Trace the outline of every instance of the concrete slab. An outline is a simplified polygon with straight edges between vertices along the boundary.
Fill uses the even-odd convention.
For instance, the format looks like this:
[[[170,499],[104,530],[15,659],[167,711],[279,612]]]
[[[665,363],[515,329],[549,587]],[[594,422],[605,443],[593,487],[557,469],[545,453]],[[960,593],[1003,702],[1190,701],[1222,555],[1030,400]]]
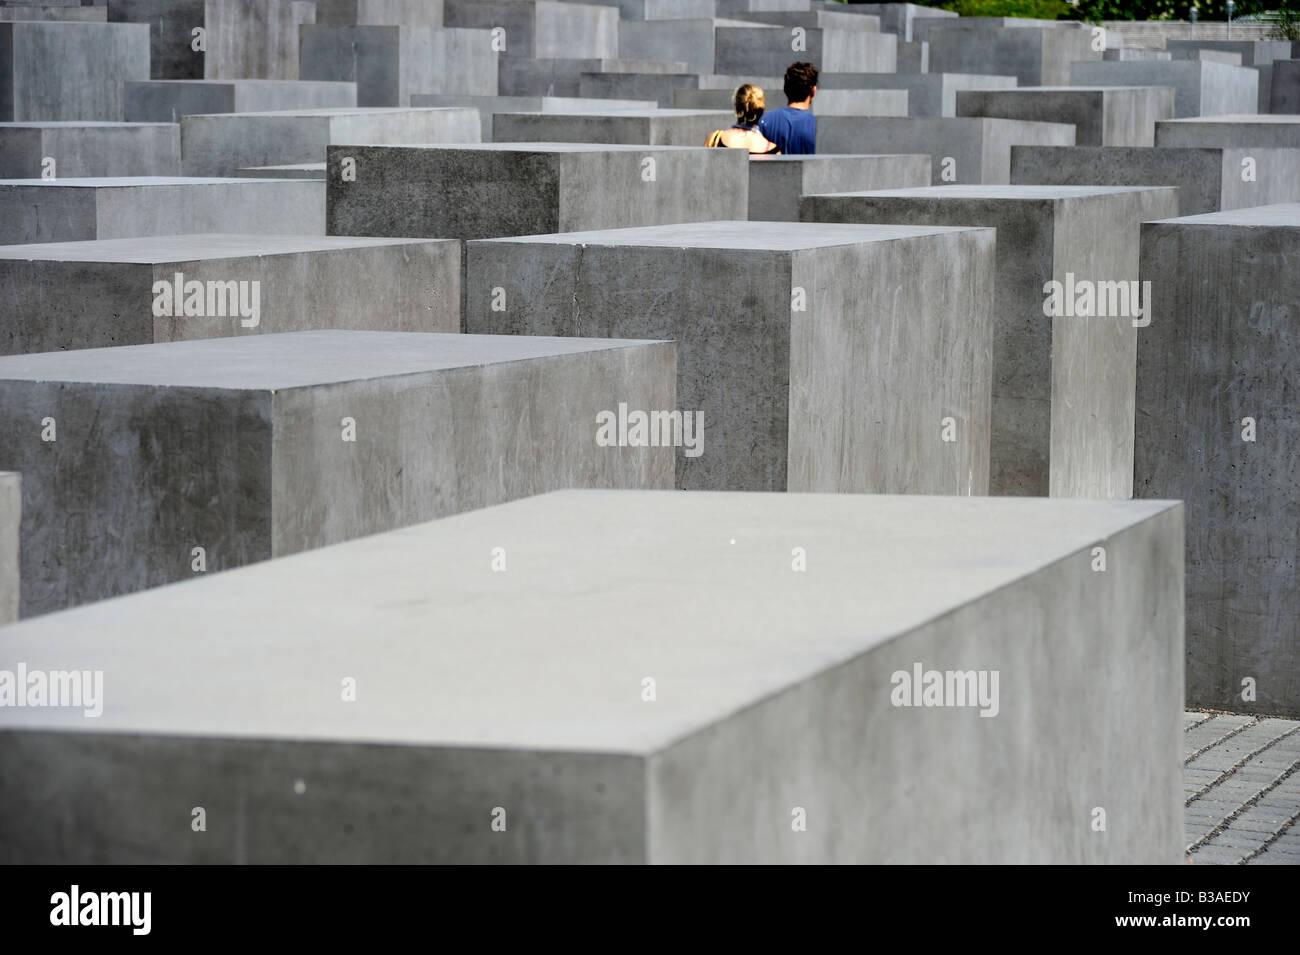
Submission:
[[[0,121],[123,121],[123,82],[149,78],[149,37],[145,24],[59,21],[18,21],[0,23]]]
[[[1012,76],[1004,76],[922,72],[917,73],[879,74],[853,73],[821,74],[815,108],[818,112],[822,111],[823,98],[832,93],[847,89],[906,89],[908,93],[908,115],[915,117],[930,116],[955,116],[956,91],[971,89],[1004,89],[1017,87],[1017,79]]]
[[[1257,111],[1259,75],[1252,69],[1205,61],[1173,61],[1166,62],[1153,61],[1123,62],[1108,61],[1075,63],[1070,68],[1068,85],[1087,87],[1110,86],[1169,86],[1175,89],[1174,108],[1176,117],[1207,116],[1228,113],[1252,113]]]
[[[551,0],[444,0],[444,26],[485,30],[500,29],[504,31],[501,55],[507,58],[552,58],[556,57],[613,58],[619,56],[618,37],[619,10],[615,7],[599,4],[555,2]]]
[[[580,2],[604,3],[617,7],[620,20],[655,20],[705,18],[714,16],[716,0],[580,0]]]
[[[908,42],[900,41],[897,45],[897,72],[901,74],[908,73],[929,73],[929,47],[928,42]]]
[[[978,28],[978,35],[973,34],[971,25],[961,20],[933,22],[922,36],[914,37],[930,42],[930,71],[979,74],[1012,74],[1025,86],[1051,86],[1070,85],[1071,64],[1078,61],[1102,61],[1102,51],[1094,48],[1092,31],[1078,25],[1062,24],[1036,26],[1030,21],[1006,25],[1013,28]]]
[[[1176,192],[1170,188],[1051,186],[949,186],[805,197],[800,204],[804,221],[899,223],[911,225],[974,225],[997,228],[996,296],[992,364],[990,494],[1128,499],[1133,489],[1133,443],[1136,346],[1141,320],[1129,288],[1138,278],[1139,224],[1176,210]],[[1087,284],[1097,295],[1093,316],[1075,315],[1076,289]],[[1049,282],[1058,281],[1071,305],[1068,314],[1049,314]],[[1122,283],[1125,294],[1106,296],[1101,283]]]
[[[325,224],[325,188],[321,182],[247,179],[199,179],[175,177],[126,177],[46,180],[36,179],[0,180],[0,245],[40,242],[62,242],[208,232],[227,232],[323,235]]]
[[[310,332],[0,357],[0,468],[21,471],[24,481],[22,616],[30,616],[151,587],[563,487],[672,487],[671,447],[600,447],[594,439],[603,409],[675,409],[673,343],[343,331]],[[57,441],[42,441],[45,418],[54,419]]]
[[[991,231],[923,227],[822,225],[782,222],[714,222],[474,241],[466,245],[466,329],[474,333],[667,338],[678,342],[678,398],[682,408],[701,412],[709,430],[702,454],[677,456],[677,487],[697,489],[984,494],[987,489],[987,451],[993,263]]]
[[[715,68],[715,30],[725,26],[756,30],[768,29],[780,35],[780,28],[757,28],[743,21],[725,19],[725,14],[720,9],[718,18],[684,19],[646,21],[620,21],[618,27],[619,57],[665,61],[683,61],[686,65],[686,72],[708,74],[727,71]],[[756,61],[744,64],[740,72],[761,73]],[[785,33],[786,48],[789,53],[789,34]],[[786,63],[775,73],[783,74]]]
[[[499,95],[578,97],[588,95],[579,91],[579,76],[588,73],[623,73],[628,72],[681,74],[686,72],[687,64],[683,62],[662,62],[642,60],[549,58],[534,60],[500,57],[498,61]],[[672,105],[670,100],[660,105]],[[650,98],[635,96],[629,98]]]
[[[1300,591],[1296,586],[1296,565],[1300,550],[1300,506],[1294,489],[1300,484],[1300,422],[1293,413],[1297,346],[1294,330],[1300,291],[1300,204],[1284,204],[1148,223],[1142,226],[1142,278],[1152,283],[1153,323],[1139,335],[1135,494],[1143,498],[1177,494],[1187,506],[1187,697],[1189,705],[1291,716],[1300,715]]]
[[[329,109],[185,116],[181,121],[182,163],[187,176],[229,176],[242,167],[323,162],[327,145],[339,143],[351,144],[479,142],[481,125],[476,110],[462,108],[394,109]]]
[[[1163,147],[1051,147],[1013,146],[1011,152],[1011,179],[1014,184],[1058,185],[1177,186],[1179,215],[1193,215],[1251,206],[1300,201],[1300,153],[1290,149]]]
[[[896,34],[904,41],[911,41],[916,38],[913,33],[913,23],[916,19],[927,18],[955,18],[959,16],[955,12],[909,3],[850,3],[849,8],[855,11],[859,10],[880,17],[882,30]]]
[[[184,115],[214,113],[236,113],[323,108],[353,108],[357,107],[355,83],[296,80],[152,80],[128,82],[125,87],[125,119],[130,122],[159,122],[176,123]]]
[[[851,155],[811,154],[786,156],[751,156],[749,162],[749,220],[799,221],[799,198],[808,194],[929,185],[931,180],[930,157],[923,155],[888,154],[855,156]]]
[[[304,26],[301,30],[301,79],[356,82],[358,106],[372,107],[406,107],[412,93],[447,93],[481,95],[497,95],[497,61],[502,58],[494,49],[490,30],[401,26],[368,25],[351,27],[331,26]]]
[[[905,89],[853,89],[823,90],[819,89],[816,99],[816,111],[818,115],[881,116],[907,116],[909,92]],[[734,89],[674,89],[672,105],[676,108],[699,109],[733,109]],[[786,101],[779,85],[772,91],[765,89],[769,111],[784,105]]]
[[[671,73],[657,72],[648,73],[608,71],[604,72],[582,72],[577,79],[580,96],[610,99],[615,98],[653,98],[661,108],[674,108],[676,93],[680,90],[707,90],[724,91],[729,98],[740,85],[751,83],[764,89],[770,100],[769,104],[785,105],[782,77],[736,76],[717,74]],[[729,102],[726,108],[730,114],[732,108]]]
[[[18,619],[20,584],[20,565],[21,475],[15,472],[0,472],[0,627]]]
[[[1267,115],[1239,114],[1201,117],[1187,120],[1172,120],[1159,123],[1156,128],[1156,145],[1160,147],[1168,146],[1237,148],[1244,147],[1300,148],[1300,115]]]
[[[238,170],[235,175],[239,178],[269,178],[302,179],[322,181],[325,179],[325,162],[268,166],[244,167]]]
[[[443,26],[443,0],[314,0],[316,7],[316,23],[321,25],[344,26],[369,25],[398,25],[438,27]]]
[[[1291,41],[1251,40],[1186,40],[1168,39],[1165,44],[1166,48],[1174,54],[1187,50],[1209,50],[1239,54],[1241,63],[1246,66],[1259,66],[1278,60],[1291,59]]]
[[[298,27],[315,21],[315,6],[291,0],[264,0],[236,2],[229,0],[108,0],[109,20],[150,25],[151,73],[142,79],[238,79],[251,78],[296,80],[299,75]],[[194,51],[192,30],[199,27],[205,29],[206,50]]]
[[[411,107],[455,107],[478,109],[481,125],[481,142],[493,142],[493,116],[499,112],[557,112],[564,113],[585,112],[604,113],[624,109],[646,110],[657,108],[655,100],[583,98],[577,97],[531,96],[469,96],[449,94],[412,94]]]
[[[897,37],[891,33],[875,33],[860,29],[829,29],[792,24],[787,27],[718,24],[714,34],[715,47],[712,71],[720,73],[743,73],[747,71],[769,75],[782,75],[793,59],[805,59],[830,72],[894,73],[897,67]],[[792,52],[797,42],[802,44],[797,54]]]
[[[336,235],[420,236],[469,239],[708,220],[721,216],[742,218],[748,206],[747,154],[740,150],[557,143],[503,143],[459,146],[404,146],[330,147],[328,169],[327,232]],[[346,154],[356,159],[356,178],[344,182],[340,157]]]
[[[733,111],[705,110],[650,109],[614,111],[602,114],[569,112],[496,113],[494,119],[494,137],[499,142],[585,143],[699,147],[713,130],[730,126],[735,120]]]
[[[338,237],[207,234],[0,247],[0,311],[8,317],[0,335],[0,355],[332,328],[383,331],[460,332],[460,244],[454,241]]]
[[[1154,146],[1154,126],[1157,121],[1174,118],[1174,90],[1170,87],[1077,87],[1021,87],[1017,89],[964,91],[956,94],[956,115],[961,116],[990,117],[1024,120],[1072,123],[1076,129],[1076,146]]]
[[[40,21],[45,20],[58,21],[62,20],[107,22],[107,8],[103,6],[88,7],[33,3],[21,5],[7,5],[0,8],[0,20]]]
[[[1300,60],[1280,60],[1274,61],[1270,86],[1270,98],[1268,112],[1274,114],[1300,114]]]
[[[575,491],[551,494],[16,625],[5,635],[0,667],[102,671],[103,714],[89,720],[81,707],[6,707],[0,711],[0,862],[160,862],[1141,863],[1173,865],[1182,859],[1181,724],[1181,507],[1167,503]],[[944,706],[900,705],[916,669],[968,673],[947,685],[998,681],[997,713],[949,690]],[[205,806],[208,834],[196,837],[164,806]],[[1093,573],[1090,552],[1101,541],[1121,571]],[[666,592],[692,611],[671,627],[663,619]],[[807,549],[808,572],[790,571],[791,548]],[[1108,811],[1104,838],[1087,822],[1098,804]],[[491,546],[504,547],[509,570],[492,573]],[[1097,706],[1097,686],[1117,687],[1108,706]]]
[[[30,122],[26,123],[0,123],[0,178],[13,178],[131,176],[174,176],[180,174],[180,127],[174,123]]]
[[[1074,145],[1073,125],[990,118],[866,118],[829,116],[818,120],[817,148],[820,153],[921,153],[932,156],[932,183],[1007,184],[1010,173],[1010,150],[1013,145]]]

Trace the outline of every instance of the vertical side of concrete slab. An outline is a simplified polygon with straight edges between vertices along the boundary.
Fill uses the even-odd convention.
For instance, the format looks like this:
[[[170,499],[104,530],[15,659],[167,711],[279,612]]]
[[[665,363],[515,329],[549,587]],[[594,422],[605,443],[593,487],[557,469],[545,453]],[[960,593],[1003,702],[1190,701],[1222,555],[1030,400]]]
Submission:
[[[21,475],[13,472],[0,473],[0,626],[18,620],[20,596],[20,527],[22,507],[21,488]]]
[[[72,347],[83,348],[144,344],[153,342],[153,320],[150,310],[152,279],[150,266],[119,263],[63,262],[55,272],[44,261],[0,260],[0,312],[6,319],[0,330],[0,355],[24,354]],[[111,321],[86,322],[86,288],[93,288],[100,315],[113,317]]]
[[[656,863],[988,863],[1179,863],[1182,859],[1182,508],[1177,506],[1106,540],[1107,571],[1096,573],[1085,550],[679,742],[651,758],[648,788],[650,861]],[[891,675],[919,663],[926,669],[999,672],[998,715],[983,719],[974,707],[894,707]],[[951,780],[951,785],[918,788],[905,783],[918,778]],[[1106,832],[1093,831],[1096,808],[1105,809]],[[972,819],[971,806],[998,807]]]
[[[25,617],[193,577],[194,547],[203,547],[207,573],[271,557],[271,432],[269,395],[204,390],[53,382],[0,381],[0,468],[20,471],[24,477],[21,614]],[[124,539],[121,528],[140,529]]]

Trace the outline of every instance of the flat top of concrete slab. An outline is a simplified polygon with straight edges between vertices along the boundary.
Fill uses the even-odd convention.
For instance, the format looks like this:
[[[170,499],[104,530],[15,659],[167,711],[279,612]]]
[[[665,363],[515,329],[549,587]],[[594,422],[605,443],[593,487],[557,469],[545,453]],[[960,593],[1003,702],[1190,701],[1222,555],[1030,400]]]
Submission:
[[[332,236],[200,233],[165,236],[92,240],[0,246],[0,260],[131,263],[140,264],[179,263],[195,261],[426,243],[458,243],[453,239],[391,238]]]
[[[1221,114],[1219,115],[1191,117],[1159,120],[1160,123],[1181,124],[1256,124],[1287,125],[1300,124],[1300,114]]]
[[[612,109],[607,112],[566,112],[562,110],[536,111],[516,111],[498,112],[494,114],[497,118],[515,116],[543,116],[549,118],[580,118],[586,120],[593,120],[605,117],[629,118],[671,118],[697,116],[708,116],[715,117],[721,115],[733,117],[734,113],[728,110],[686,109],[665,108]]]
[[[923,153],[867,154],[859,154],[841,153],[827,154],[801,154],[785,155],[749,154],[750,162],[763,163],[780,163],[868,159],[895,160],[914,157],[929,160],[929,156]]]
[[[1073,558],[1086,578],[1092,546],[1180,504],[1165,501],[650,491],[564,491],[506,504],[28,620],[0,629],[0,668],[103,671],[103,714],[87,720],[80,708],[0,707],[0,727],[233,738],[298,739],[648,754],[1060,561]],[[499,545],[510,555],[509,573],[492,573],[487,554]],[[340,705],[338,688],[344,675],[357,680],[357,701]],[[789,571],[793,546],[807,548],[809,572]],[[643,702],[640,681],[651,675],[657,682],[657,702]],[[1053,640],[1051,628],[1024,638]]]
[[[0,179],[0,186],[70,187],[81,188],[129,188],[147,186],[209,185],[238,185],[252,183],[273,183],[302,182],[311,180],[289,180],[281,178],[184,177],[141,176],[133,177],[59,178],[55,179]]]
[[[189,114],[183,119],[212,118],[235,119],[279,117],[322,117],[368,115],[392,113],[424,113],[428,112],[469,111],[469,107],[440,106],[436,107],[324,107],[267,111],[253,111],[233,113]]]
[[[966,227],[878,224],[839,224],[763,221],[713,221],[643,227],[473,240],[484,243],[513,243],[712,249],[764,251],[793,251],[901,239],[972,230]]]
[[[120,129],[127,129],[156,127],[178,127],[178,123],[156,122],[124,122],[102,121],[18,121],[16,122],[0,122],[0,130],[14,128],[18,129],[27,128],[45,128],[68,129],[74,128],[91,129],[103,128]]]
[[[0,357],[0,380],[79,382],[244,390],[277,390],[466,367],[480,366],[628,347],[647,343],[641,340],[324,330],[29,354]]]
[[[1072,93],[1111,93],[1129,90],[1154,90],[1170,88],[1154,85],[1094,86],[1023,86],[1001,89],[958,90],[959,93],[974,92],[996,94],[1013,94],[1029,92]]]
[[[374,150],[391,149],[418,149],[432,151],[453,151],[457,150],[525,152],[530,153],[578,153],[633,152],[644,153],[648,151],[698,151],[703,147],[659,145],[558,142],[540,142],[524,141],[491,143],[472,142],[460,143],[400,143],[352,145],[348,144],[333,144],[328,148],[335,149],[341,148]],[[538,113],[534,115],[556,115]]]
[[[242,85],[276,87],[288,85],[332,86],[346,87],[355,85],[354,81],[309,80],[299,79],[224,78],[187,79],[154,78],[145,80],[130,80],[125,82],[137,84],[215,86]]]
[[[1066,185],[973,185],[945,185],[815,194],[818,198],[884,197],[943,199],[992,199],[1025,200],[1066,199],[1152,191],[1177,188],[1168,186],[1088,186]]]
[[[284,170],[317,171],[324,172],[326,165],[324,162],[310,163],[288,164],[263,166],[241,167],[243,169],[247,169],[251,171],[262,170]]]
[[[1161,224],[1174,225],[1229,225],[1253,227],[1290,228],[1300,228],[1300,203],[1285,203],[1266,206],[1249,207],[1212,213],[1160,220]]]

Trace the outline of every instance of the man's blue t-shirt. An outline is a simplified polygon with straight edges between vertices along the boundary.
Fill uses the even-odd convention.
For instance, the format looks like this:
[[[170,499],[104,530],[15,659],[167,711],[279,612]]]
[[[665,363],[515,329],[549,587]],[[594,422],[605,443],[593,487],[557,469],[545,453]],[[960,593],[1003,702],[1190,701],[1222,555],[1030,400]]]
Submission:
[[[771,112],[764,113],[760,120],[759,127],[764,136],[776,145],[782,154],[815,154],[816,117],[810,110],[798,109],[787,106]]]

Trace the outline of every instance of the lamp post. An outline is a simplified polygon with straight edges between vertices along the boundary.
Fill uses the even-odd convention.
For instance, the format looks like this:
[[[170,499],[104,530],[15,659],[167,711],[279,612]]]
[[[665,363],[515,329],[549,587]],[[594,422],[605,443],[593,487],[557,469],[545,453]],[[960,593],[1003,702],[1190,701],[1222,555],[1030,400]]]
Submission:
[[[1190,8],[1189,13],[1189,17],[1191,24],[1192,39],[1195,40],[1196,30],[1196,25],[1198,18],[1198,7],[1193,3]]]
[[[1235,4],[1233,0],[1227,0],[1226,6],[1227,12],[1227,38],[1231,40],[1231,26]]]

